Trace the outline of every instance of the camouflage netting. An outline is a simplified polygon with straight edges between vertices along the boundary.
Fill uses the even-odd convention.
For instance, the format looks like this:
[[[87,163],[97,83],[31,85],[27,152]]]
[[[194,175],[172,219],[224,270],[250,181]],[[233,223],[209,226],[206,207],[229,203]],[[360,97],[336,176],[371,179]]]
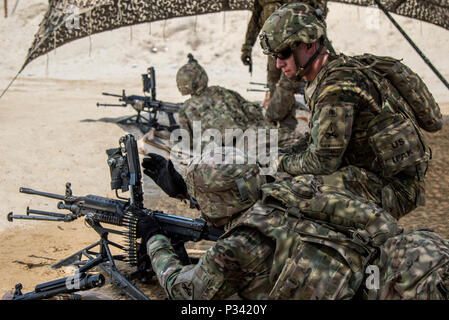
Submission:
[[[381,2],[389,12],[435,24],[449,30],[449,0],[381,0]],[[332,2],[336,2],[356,5],[365,6],[370,6],[375,5],[374,0],[332,0]]]
[[[250,10],[253,6],[253,0],[49,0],[49,7],[39,28],[22,69],[32,60],[68,42],[101,32],[115,29],[121,27],[179,17],[234,10]],[[428,22],[449,29],[449,0],[382,0],[383,4],[390,12]],[[374,5],[374,0],[333,0],[337,2],[365,6]],[[72,16],[74,5],[79,9],[79,28],[69,28],[78,22]]]
[[[49,7],[39,28],[22,69],[32,60],[68,42],[94,34],[126,26],[178,17],[190,16],[224,11],[248,9],[252,7],[252,0],[49,0]],[[76,22],[72,14],[74,6],[79,7],[79,28],[66,28],[71,25]]]

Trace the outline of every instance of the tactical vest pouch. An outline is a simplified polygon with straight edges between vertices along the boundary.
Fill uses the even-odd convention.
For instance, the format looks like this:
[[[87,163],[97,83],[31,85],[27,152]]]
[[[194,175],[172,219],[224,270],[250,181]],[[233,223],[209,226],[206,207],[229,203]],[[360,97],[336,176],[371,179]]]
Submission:
[[[266,184],[262,186],[262,191],[263,195],[262,202],[266,203],[271,197],[282,203],[286,208],[292,207],[299,208],[301,203],[305,200],[313,197],[315,193],[313,186],[315,178],[313,175],[301,175],[292,179],[279,182]]]
[[[399,60],[389,57],[381,57],[369,54],[365,54],[354,58],[366,65],[370,65],[389,81],[397,89],[399,93],[407,102],[411,108],[418,123],[419,127],[429,132],[436,132],[442,128],[442,115],[439,106],[425,84],[419,76]]]
[[[353,274],[352,270],[343,260],[338,258],[338,254],[332,252],[328,250],[323,250],[323,246],[314,245],[309,243],[304,243],[295,251],[292,257],[287,259],[283,268],[270,294],[269,299],[284,300],[290,299],[299,300],[330,300],[350,298],[354,293],[355,289],[351,288],[350,281]]]
[[[375,154],[378,165],[382,168],[382,177],[391,177],[407,168],[418,165],[419,163],[428,161],[428,157],[423,147],[419,133],[410,119],[405,119],[398,114],[382,113],[370,122],[368,132],[370,137],[369,140],[370,145]]]
[[[359,230],[364,230],[368,231],[370,244],[376,246],[380,246],[386,239],[397,234],[398,230],[397,222],[393,217],[383,210],[369,201],[355,195],[347,190],[336,187],[321,185],[313,175],[300,175],[289,181],[284,181],[276,183],[270,183],[262,186],[262,192],[263,194],[262,203],[267,204],[271,199],[275,199],[280,202],[285,208],[286,213],[295,212],[291,209],[297,208],[298,214],[292,214],[297,217],[300,216],[316,221],[320,221],[346,235],[351,236],[354,231]]]

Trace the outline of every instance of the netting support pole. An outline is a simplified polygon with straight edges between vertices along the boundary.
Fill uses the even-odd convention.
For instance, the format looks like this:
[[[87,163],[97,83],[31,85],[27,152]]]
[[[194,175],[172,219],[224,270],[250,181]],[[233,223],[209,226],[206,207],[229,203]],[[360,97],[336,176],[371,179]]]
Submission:
[[[398,30],[405,38],[415,50],[421,57],[424,61],[432,70],[443,83],[449,90],[449,84],[447,81],[441,74],[433,65],[430,61],[416,45],[394,19],[380,1],[381,0],[374,0],[378,6]]]

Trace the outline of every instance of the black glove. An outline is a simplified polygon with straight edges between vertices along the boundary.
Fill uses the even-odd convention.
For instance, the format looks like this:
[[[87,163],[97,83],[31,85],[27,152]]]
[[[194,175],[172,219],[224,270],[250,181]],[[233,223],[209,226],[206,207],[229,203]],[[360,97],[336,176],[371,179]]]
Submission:
[[[137,268],[140,273],[151,278],[152,274],[152,268],[150,259],[147,252],[147,243],[150,238],[154,235],[162,232],[159,225],[157,220],[151,215],[143,215],[139,215],[139,217],[136,228],[136,238],[142,238],[138,249],[137,256]]]
[[[252,51],[252,46],[250,45],[245,44],[242,46],[241,55],[241,61],[242,61],[244,65],[251,65],[252,63],[252,59],[251,55]]]
[[[153,215],[144,215],[146,216],[139,217],[137,224],[136,231],[136,237],[138,238],[142,238],[142,239],[141,243],[146,246],[147,241],[154,235],[156,234],[163,233],[157,220]]]
[[[157,155],[159,154],[150,153],[147,158],[144,158],[142,162],[143,172],[153,180],[165,193],[171,197],[179,197],[188,199],[187,194],[187,187],[182,177],[175,169],[171,160],[166,160],[163,156]]]

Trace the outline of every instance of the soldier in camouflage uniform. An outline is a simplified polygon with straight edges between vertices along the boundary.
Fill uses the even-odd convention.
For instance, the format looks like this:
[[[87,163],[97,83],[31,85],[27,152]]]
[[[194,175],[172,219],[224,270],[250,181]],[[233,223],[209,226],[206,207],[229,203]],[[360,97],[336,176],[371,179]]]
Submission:
[[[263,27],[260,36],[260,42],[265,54],[276,57],[278,66],[289,79],[296,80],[304,79],[308,81],[305,94],[306,101],[311,111],[309,122],[311,136],[308,145],[304,148],[291,149],[292,152],[281,155],[278,160],[278,170],[287,172],[292,175],[307,174],[322,175],[326,184],[338,184],[380,205],[398,219],[425,202],[424,178],[429,158],[429,151],[417,125],[415,115],[408,104],[393,85],[369,66],[363,65],[355,58],[330,53],[327,48],[325,20],[315,9],[305,3],[296,3],[283,6],[268,18]],[[389,134],[391,139],[398,136],[397,141],[387,141]],[[394,166],[388,173],[387,166]],[[400,129],[402,124],[407,130]],[[380,145],[376,143],[384,139]]]
[[[159,281],[170,299],[224,299],[236,294],[245,299],[349,299],[358,297],[376,299],[447,299],[447,289],[449,285],[449,243],[435,234],[423,231],[401,235],[395,219],[375,205],[340,188],[322,185],[320,180],[311,175],[299,176],[292,180],[265,183],[265,177],[258,175],[258,165],[216,163],[217,159],[225,160],[227,156],[246,159],[239,151],[226,149],[216,152],[214,156],[203,155],[199,161],[194,160],[187,171],[186,182],[189,193],[198,200],[202,216],[215,227],[224,227],[226,232],[200,259],[196,265],[183,266],[174,251],[167,237],[156,232],[147,239],[147,251]],[[365,269],[369,264],[380,265],[380,289],[373,292],[364,288]]]
[[[372,264],[379,266],[379,271],[380,277],[378,290],[364,290],[364,296],[368,299],[393,300],[432,300],[449,299],[449,241],[440,237],[438,234],[428,230],[416,230],[387,240],[381,248],[379,256]]]
[[[201,121],[201,133],[208,129],[217,129],[220,133],[225,144],[225,129],[240,129],[243,131],[251,128],[257,130],[257,128],[273,129],[278,127],[265,120],[261,107],[256,103],[250,102],[245,99],[237,92],[218,86],[208,86],[208,77],[203,67],[189,53],[189,62],[178,70],[176,78],[178,88],[182,95],[191,95],[191,98],[185,101],[178,113],[180,127],[188,131],[191,139],[193,138],[193,121]],[[287,146],[295,143],[303,135],[299,133],[292,132],[286,128],[279,128],[278,133],[278,145],[283,146]]]
[[[296,102],[295,95],[304,86],[304,82],[300,81],[291,81],[277,68],[275,57],[267,56],[267,82],[269,89],[264,104],[267,108],[266,117],[271,121],[277,122],[293,130],[297,121],[294,114]],[[252,64],[251,52],[258,35],[267,18],[284,4],[298,2],[295,0],[255,0],[251,18],[248,24],[244,43],[241,50],[241,59],[244,65]],[[328,11],[327,4],[327,0],[303,0],[302,2],[309,3],[312,7],[321,9],[324,19],[327,15]]]
[[[248,24],[244,43],[241,50],[241,59],[244,64],[248,65],[252,63],[251,55],[252,49],[256,41],[258,35],[267,18],[284,4],[298,2],[294,0],[255,0],[251,18]],[[276,83],[278,82],[281,76],[281,72],[276,67],[276,60],[271,57],[268,57],[267,66],[267,80],[269,88],[274,88]],[[302,2],[305,2],[316,8],[321,8],[325,17],[327,14],[327,0],[305,0]]]

